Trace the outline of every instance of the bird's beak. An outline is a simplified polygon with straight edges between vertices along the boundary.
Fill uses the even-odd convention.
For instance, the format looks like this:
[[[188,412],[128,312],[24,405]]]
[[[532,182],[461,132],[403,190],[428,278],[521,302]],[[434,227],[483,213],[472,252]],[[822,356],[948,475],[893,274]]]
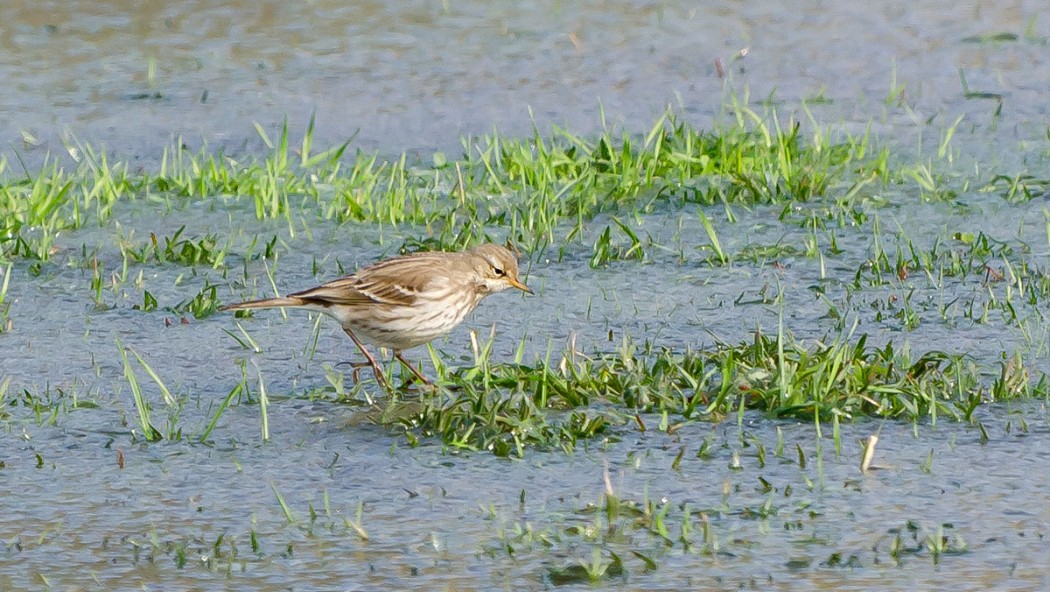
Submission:
[[[534,294],[533,290],[519,280],[512,278],[507,278],[507,281],[511,286],[531,295]]]

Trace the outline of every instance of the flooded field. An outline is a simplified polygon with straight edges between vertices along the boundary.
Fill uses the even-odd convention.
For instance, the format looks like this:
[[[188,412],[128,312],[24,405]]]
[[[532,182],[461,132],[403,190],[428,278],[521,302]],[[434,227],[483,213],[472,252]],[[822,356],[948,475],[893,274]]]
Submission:
[[[122,2],[13,2],[0,9],[0,76],[16,82],[0,90],[0,500],[0,590],[288,590],[689,589],[864,590],[912,588],[1036,590],[1048,587],[1047,493],[1050,254],[1047,27],[1037,2],[928,2],[888,8],[717,4],[701,10],[686,4],[416,3],[168,3],[160,13]],[[399,387],[388,392],[346,363],[362,359],[334,322],[298,310],[218,313],[218,305],[305,289],[403,251],[461,249],[484,241],[515,243],[532,295],[495,294],[448,337],[406,352],[438,386],[421,390],[393,362],[386,365]],[[862,443],[879,437],[868,467]]]
[[[1048,24],[1038,18],[1044,5],[1038,0],[948,2],[928,1],[882,7],[834,7],[808,0],[787,11],[768,4],[644,2],[612,9],[603,3],[525,2],[495,8],[481,2],[403,3],[317,1],[306,7],[274,1],[214,3],[186,0],[149,11],[129,2],[15,1],[0,7],[0,75],[15,82],[0,90],[6,114],[0,124],[5,149],[26,156],[61,151],[64,136],[107,146],[126,157],[154,163],[171,137],[180,136],[193,148],[205,141],[216,150],[257,152],[264,149],[253,130],[256,121],[272,133],[285,118],[300,127],[316,112],[318,144],[329,146],[355,136],[354,147],[427,159],[434,150],[459,152],[459,138],[493,131],[516,138],[557,123],[583,135],[599,130],[599,103],[610,119],[637,133],[669,106],[686,113],[694,124],[706,128],[722,109],[725,78],[718,77],[720,67],[737,88],[749,87],[753,97],[792,107],[808,99],[812,110],[829,112],[826,123],[886,124],[885,132],[907,139],[930,118],[946,125],[961,113],[976,117],[970,124],[1001,128],[1008,138],[1041,138],[1046,114],[1043,97],[1048,68],[1043,42]],[[987,119],[998,101],[1004,104],[1001,126]]]

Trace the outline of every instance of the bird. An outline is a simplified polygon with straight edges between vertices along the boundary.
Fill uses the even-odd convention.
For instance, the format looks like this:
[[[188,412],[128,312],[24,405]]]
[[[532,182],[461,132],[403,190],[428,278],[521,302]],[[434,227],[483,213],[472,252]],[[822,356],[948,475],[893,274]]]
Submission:
[[[241,302],[220,307],[220,312],[275,308],[296,308],[319,312],[335,319],[365,357],[379,384],[384,388],[390,387],[381,368],[365,344],[391,349],[395,358],[403,364],[425,385],[432,383],[402,356],[403,351],[429,342],[450,332],[464,320],[485,297],[513,287],[531,295],[535,293],[521,280],[517,257],[508,247],[487,243],[459,252],[443,251],[421,252],[389,258],[364,267],[349,275],[312,288],[284,296]]]

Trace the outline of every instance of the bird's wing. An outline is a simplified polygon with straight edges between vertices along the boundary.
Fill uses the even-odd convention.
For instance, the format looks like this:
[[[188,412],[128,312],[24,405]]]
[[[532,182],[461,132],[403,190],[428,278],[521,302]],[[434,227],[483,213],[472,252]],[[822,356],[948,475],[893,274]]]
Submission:
[[[366,286],[361,286],[360,279],[352,275],[326,283],[320,286],[290,295],[309,303],[331,305],[361,305],[379,302],[387,302],[391,304],[411,304],[398,299],[391,300],[379,294],[374,294],[368,291]]]
[[[354,274],[338,279],[308,290],[289,295],[306,301],[320,304],[357,305],[375,303],[399,306],[412,306],[426,286],[427,282],[436,279],[435,273],[440,267],[441,260],[419,254],[384,261],[363,269]]]

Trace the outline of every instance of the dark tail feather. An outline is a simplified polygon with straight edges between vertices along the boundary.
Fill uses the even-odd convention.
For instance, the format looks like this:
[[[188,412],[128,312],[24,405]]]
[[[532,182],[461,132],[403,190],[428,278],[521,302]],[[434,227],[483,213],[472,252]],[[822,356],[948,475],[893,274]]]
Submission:
[[[221,306],[218,310],[222,311],[272,308],[281,307],[297,307],[302,306],[306,303],[299,298],[289,297],[279,297],[277,298],[272,298],[249,301]]]

